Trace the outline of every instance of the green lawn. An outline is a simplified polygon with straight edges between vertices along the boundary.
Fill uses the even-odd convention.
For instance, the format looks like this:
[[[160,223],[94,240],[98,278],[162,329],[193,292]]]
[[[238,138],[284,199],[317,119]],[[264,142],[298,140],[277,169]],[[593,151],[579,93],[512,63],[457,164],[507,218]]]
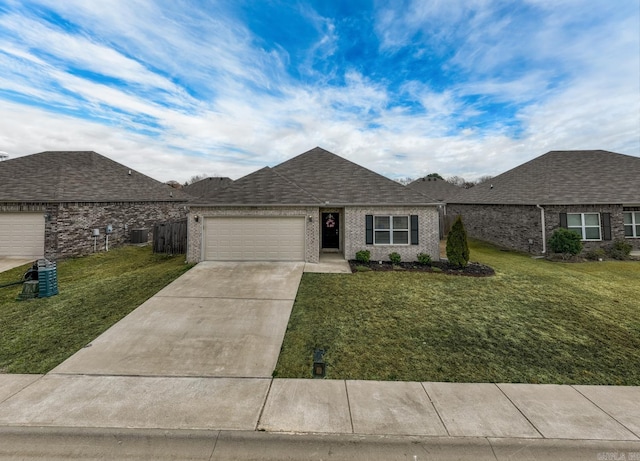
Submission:
[[[17,302],[16,297],[21,291],[21,286],[0,288],[0,372],[11,373],[44,373],[49,371],[88,343],[192,266],[184,264],[184,255],[170,257],[152,254],[150,247],[138,247],[129,246],[90,256],[62,261],[57,266],[59,295]],[[29,265],[0,274],[0,285],[21,279]]]
[[[327,377],[335,379],[403,380],[410,381],[559,383],[640,385],[640,262],[609,262],[563,263],[532,259],[526,255],[502,251],[478,242],[471,242],[471,259],[495,267],[497,276],[486,278],[471,278],[432,273],[366,272],[349,275],[304,273],[274,376],[303,378],[310,377],[313,348],[326,348]]]

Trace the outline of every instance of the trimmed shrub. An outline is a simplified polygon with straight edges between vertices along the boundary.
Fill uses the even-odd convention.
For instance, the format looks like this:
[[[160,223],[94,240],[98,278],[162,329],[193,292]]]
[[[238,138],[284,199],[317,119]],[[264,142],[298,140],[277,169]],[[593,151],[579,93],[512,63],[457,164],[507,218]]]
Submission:
[[[365,263],[369,263],[370,259],[370,255],[371,255],[369,250],[361,250],[357,252],[356,253],[356,259],[358,262]]]
[[[418,253],[417,256],[418,263],[422,265],[430,265],[432,261],[430,255],[429,255],[425,253]]]
[[[557,228],[548,241],[550,249],[555,253],[562,254],[563,259],[567,259],[578,254],[582,251],[583,247],[581,240],[581,236],[575,232],[564,228]]]
[[[449,262],[449,264],[455,267],[463,268],[467,266],[469,259],[469,250],[466,232],[460,215],[458,216],[447,236],[446,249],[447,258]]]
[[[608,253],[611,258],[619,260],[624,260],[629,259],[630,253],[632,249],[631,245],[623,240],[617,238],[608,249]]]
[[[401,261],[401,256],[400,254],[396,252],[393,252],[389,254],[389,259],[392,263],[393,264],[399,264]]]
[[[585,255],[588,260],[598,261],[605,257],[606,253],[604,249],[600,248],[589,250]]]

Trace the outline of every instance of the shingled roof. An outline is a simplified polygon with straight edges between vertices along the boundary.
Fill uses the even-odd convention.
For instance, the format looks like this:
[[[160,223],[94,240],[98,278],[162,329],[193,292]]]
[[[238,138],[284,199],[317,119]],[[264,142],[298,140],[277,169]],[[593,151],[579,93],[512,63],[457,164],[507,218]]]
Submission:
[[[61,202],[156,202],[186,201],[188,197],[180,191],[118,163],[93,151],[48,151],[0,162],[0,202],[42,203]]]
[[[487,182],[462,191],[457,196],[450,199],[450,203],[467,204],[504,204],[539,205],[600,204],[640,204],[640,158],[601,150],[586,150],[584,151],[551,151],[500,175]]]
[[[233,180],[227,177],[208,177],[183,187],[181,190],[193,197],[204,197],[212,196],[219,192],[222,189],[233,183]]]
[[[257,171],[235,181],[227,187],[219,190],[215,195],[199,198],[191,203],[199,203],[244,204],[276,205],[281,204],[303,204],[316,203],[317,199],[306,192],[288,179],[278,174],[272,169],[267,166]]]
[[[407,185],[406,187],[419,192],[429,197],[432,197],[439,201],[447,202],[451,198],[456,196],[463,189],[445,180],[435,177],[424,177],[416,180]]]
[[[242,178],[208,198],[203,197],[191,203],[214,205],[299,205],[321,206],[368,205],[424,205],[433,200],[394,181],[358,165],[321,148],[317,147],[271,168],[267,167]]]

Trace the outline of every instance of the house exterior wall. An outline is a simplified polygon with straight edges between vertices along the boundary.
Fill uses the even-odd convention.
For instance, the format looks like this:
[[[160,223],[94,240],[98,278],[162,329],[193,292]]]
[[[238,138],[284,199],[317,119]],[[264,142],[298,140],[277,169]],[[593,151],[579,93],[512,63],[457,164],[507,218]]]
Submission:
[[[209,217],[267,217],[290,216],[304,216],[306,225],[305,248],[305,261],[315,263],[319,262],[319,207],[205,207],[191,206],[188,217],[188,225],[187,262],[199,262],[202,258],[202,249],[204,220]],[[307,219],[312,216],[312,223]],[[194,219],[198,215],[198,222]]]
[[[533,205],[491,205],[447,204],[447,216],[461,215],[467,233],[470,237],[490,242],[500,246],[534,254],[541,254],[543,250],[541,219],[541,210]],[[545,232],[547,242],[554,230],[560,227],[560,213],[611,213],[611,225],[612,239],[623,239],[636,249],[640,249],[640,239],[624,238],[623,211],[622,205],[611,205],[553,205],[543,206],[545,217]],[[613,241],[602,240],[600,241],[583,241],[584,252],[597,248],[607,248]]]
[[[428,253],[433,260],[439,260],[439,219],[437,207],[345,207],[345,228],[344,251],[345,259],[355,259],[356,252],[362,250],[370,250],[372,260],[379,260],[388,261],[390,253],[395,252],[399,253],[403,261],[416,261],[418,252]],[[418,215],[418,230],[419,234],[418,245],[366,245],[366,215],[390,216],[407,215]]]
[[[536,254],[541,253],[543,248],[542,237],[540,210],[534,206],[500,205],[469,205],[447,204],[447,216],[454,216],[461,215],[464,226],[468,236],[477,239],[489,242],[499,246]]]
[[[185,203],[167,202],[137,202],[135,203],[63,203],[41,204],[0,204],[0,211],[34,212],[41,211],[45,216],[45,258],[53,260],[69,257],[86,255],[94,252],[94,240],[92,232],[94,228],[100,229],[100,236],[97,240],[97,251],[105,251],[105,229],[108,224],[112,225],[113,231],[109,236],[109,248],[116,247],[130,241],[132,229],[143,228],[149,229],[149,237],[151,241],[154,223],[180,219],[186,215]]]

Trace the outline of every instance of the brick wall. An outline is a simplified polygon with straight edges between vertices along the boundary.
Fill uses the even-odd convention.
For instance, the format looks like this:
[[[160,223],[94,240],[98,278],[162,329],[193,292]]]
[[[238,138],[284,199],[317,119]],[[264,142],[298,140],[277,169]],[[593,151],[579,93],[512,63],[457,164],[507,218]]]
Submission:
[[[400,254],[403,261],[415,261],[417,254],[423,252],[429,254],[433,260],[439,260],[439,224],[438,211],[436,207],[345,207],[345,245],[344,249],[345,259],[355,259],[356,252],[362,250],[370,250],[372,260],[389,260],[389,253],[396,252]],[[366,245],[366,215],[418,215],[419,245]]]
[[[305,260],[314,263],[318,262],[319,256],[319,207],[218,207],[214,208],[208,207],[191,207],[188,218],[188,240],[187,261],[192,262],[199,262],[202,257],[202,243],[204,222],[207,217],[261,217],[294,216],[312,216],[312,223],[305,219],[306,227],[306,237]],[[199,218],[196,223],[195,219],[196,214]]]
[[[500,246],[534,254],[542,254],[543,246],[541,219],[541,210],[535,206],[527,205],[471,205],[447,204],[447,215],[461,215],[468,235],[474,238],[490,242]],[[619,205],[576,205],[566,206],[551,205],[544,206],[545,214],[545,232],[547,242],[555,229],[560,226],[559,213],[587,213],[591,212],[611,214],[612,239],[624,239],[623,207]],[[613,242],[604,240],[591,242],[583,241],[584,251],[588,251],[595,248],[608,246]],[[625,239],[629,243],[636,249],[640,249],[640,239]]]
[[[186,216],[185,204],[172,202],[156,202],[152,203],[140,202],[138,203],[71,203],[51,204],[46,206],[45,235],[45,258],[54,259],[90,254],[94,252],[93,229],[100,229],[100,235],[96,241],[96,251],[105,251],[106,239],[105,227],[110,224],[113,230],[109,237],[109,248],[113,248],[121,245],[130,242],[132,229],[145,228],[149,229],[149,241],[151,241],[154,223],[180,219]]]
[[[447,216],[454,216],[461,215],[468,236],[477,239],[486,241],[504,247],[537,254],[542,252],[542,236],[540,210],[533,206],[497,205],[466,205],[448,204],[446,210]]]

